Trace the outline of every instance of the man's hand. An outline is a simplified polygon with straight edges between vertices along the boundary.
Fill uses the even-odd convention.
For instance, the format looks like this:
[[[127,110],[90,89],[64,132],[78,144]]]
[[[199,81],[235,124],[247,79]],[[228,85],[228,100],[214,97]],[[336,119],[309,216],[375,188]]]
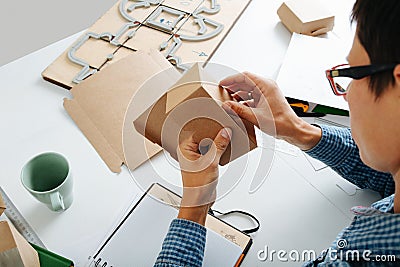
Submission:
[[[277,138],[282,139],[304,150],[310,149],[316,145],[320,139],[322,134],[320,128],[309,124],[297,116],[276,84],[273,80],[266,79],[247,72],[231,76],[221,81],[220,85],[230,92],[233,97],[240,102],[228,101],[223,104],[223,108],[229,113],[240,117],[251,122],[264,132]]]
[[[219,162],[222,155],[228,146],[233,132],[229,129],[222,129],[210,144],[208,152],[203,155],[199,152],[199,144],[195,142],[191,134],[185,137],[181,138],[179,147],[177,153],[182,175],[183,187],[183,195],[180,210],[177,218],[191,220],[204,225],[208,211],[214,202],[216,197],[216,189],[219,174],[218,169]]]

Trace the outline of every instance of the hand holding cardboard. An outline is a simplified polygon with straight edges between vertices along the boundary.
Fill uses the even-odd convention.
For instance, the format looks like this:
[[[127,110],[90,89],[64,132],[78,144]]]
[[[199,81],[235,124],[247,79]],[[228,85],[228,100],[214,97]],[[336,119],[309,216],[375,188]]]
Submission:
[[[211,78],[207,74],[198,64],[194,64],[192,68],[186,73],[160,98],[134,121],[134,125],[137,131],[153,142],[158,144],[168,151],[177,160],[176,150],[178,146],[180,136],[188,132],[192,133],[195,141],[200,144],[206,142],[206,140],[213,140],[221,129],[226,127],[232,129],[232,141],[221,158],[220,164],[224,165],[233,160],[245,154],[255,148],[257,144],[253,125],[247,121],[242,120],[238,117],[230,117],[221,106],[224,101],[233,100],[231,96]]]
[[[196,131],[196,138],[200,141],[207,137],[213,139],[221,128],[228,127],[233,130],[233,136],[232,143],[223,156],[220,163],[225,164],[256,147],[256,141],[253,125],[238,118],[233,119],[220,107],[221,101],[232,100],[228,93],[223,90],[197,65],[180,78],[179,72],[169,64],[162,54],[157,51],[147,52],[139,51],[112,64],[102,71],[87,79],[71,89],[74,99],[64,99],[64,106],[66,110],[95,148],[99,154],[113,172],[120,172],[120,167],[124,162],[132,171],[161,150],[157,144],[161,144],[167,151],[174,154],[178,143],[179,130]],[[142,96],[144,101],[134,102],[137,95]],[[139,90],[144,85],[150,85],[144,90]],[[177,115],[181,109],[188,109],[181,114]],[[231,147],[235,148],[230,159]],[[138,132],[135,128],[143,129]],[[135,127],[131,124],[135,120]],[[130,148],[129,152],[123,149]],[[167,124],[163,122],[168,118]],[[190,104],[187,100],[193,100]],[[128,152],[130,157],[126,158]]]

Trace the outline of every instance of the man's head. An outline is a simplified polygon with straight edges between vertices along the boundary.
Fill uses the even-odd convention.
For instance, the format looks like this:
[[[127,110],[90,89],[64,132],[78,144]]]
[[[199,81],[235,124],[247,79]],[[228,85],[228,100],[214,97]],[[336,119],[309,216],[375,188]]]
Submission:
[[[346,98],[349,104],[353,137],[359,147],[362,160],[368,165],[376,169],[394,174],[400,170],[400,117],[400,0],[357,0],[354,6],[352,19],[357,23],[357,30],[353,45],[347,58],[351,66],[359,66],[373,64],[399,63],[393,69],[363,78],[359,80],[352,80]]]
[[[352,21],[357,22],[357,36],[360,42],[366,51],[372,64],[377,64],[400,63],[400,0],[357,0],[353,8],[352,17]],[[370,77],[370,89],[374,92],[377,97],[390,85],[394,85],[394,77],[391,71],[375,74]]]

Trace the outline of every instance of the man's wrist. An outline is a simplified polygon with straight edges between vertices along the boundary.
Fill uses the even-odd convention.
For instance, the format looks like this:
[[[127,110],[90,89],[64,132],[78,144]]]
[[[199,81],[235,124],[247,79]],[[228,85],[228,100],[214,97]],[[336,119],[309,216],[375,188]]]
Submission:
[[[204,226],[208,212],[209,208],[209,205],[201,205],[203,206],[190,207],[186,207],[182,206],[179,211],[178,216],[178,218],[183,219],[189,220],[200,224]]]
[[[295,128],[294,134],[286,139],[288,142],[298,147],[302,150],[306,151],[311,149],[318,144],[322,137],[322,131],[320,127],[313,125],[310,124],[303,120],[299,118],[299,121],[297,121],[294,128]]]

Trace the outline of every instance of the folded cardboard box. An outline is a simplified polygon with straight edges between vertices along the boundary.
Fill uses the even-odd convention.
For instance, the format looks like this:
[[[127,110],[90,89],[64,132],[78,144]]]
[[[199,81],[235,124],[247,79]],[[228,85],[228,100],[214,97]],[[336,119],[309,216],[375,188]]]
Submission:
[[[194,64],[192,68],[185,73],[174,85],[151,106],[136,119],[133,123],[137,131],[153,142],[161,146],[170,153],[173,158],[177,159],[176,153],[180,137],[189,133],[200,146],[209,146],[211,142],[222,128],[229,127],[232,131],[232,138],[229,146],[221,158],[220,164],[223,165],[243,155],[257,147],[257,143],[255,135],[254,126],[247,121],[242,120],[236,116],[231,117],[221,106],[222,102],[233,99],[229,93],[221,87],[209,76],[199,64]]]
[[[278,15],[283,24],[287,27],[289,31],[312,36],[316,36],[327,32],[332,30],[334,25],[334,16],[332,12],[326,7],[322,4],[320,0],[289,0],[284,2],[279,8],[277,12]]]
[[[14,226],[6,221],[0,221],[0,266],[5,267],[40,267],[40,264],[38,254],[34,248],[27,242],[15,228]]]

